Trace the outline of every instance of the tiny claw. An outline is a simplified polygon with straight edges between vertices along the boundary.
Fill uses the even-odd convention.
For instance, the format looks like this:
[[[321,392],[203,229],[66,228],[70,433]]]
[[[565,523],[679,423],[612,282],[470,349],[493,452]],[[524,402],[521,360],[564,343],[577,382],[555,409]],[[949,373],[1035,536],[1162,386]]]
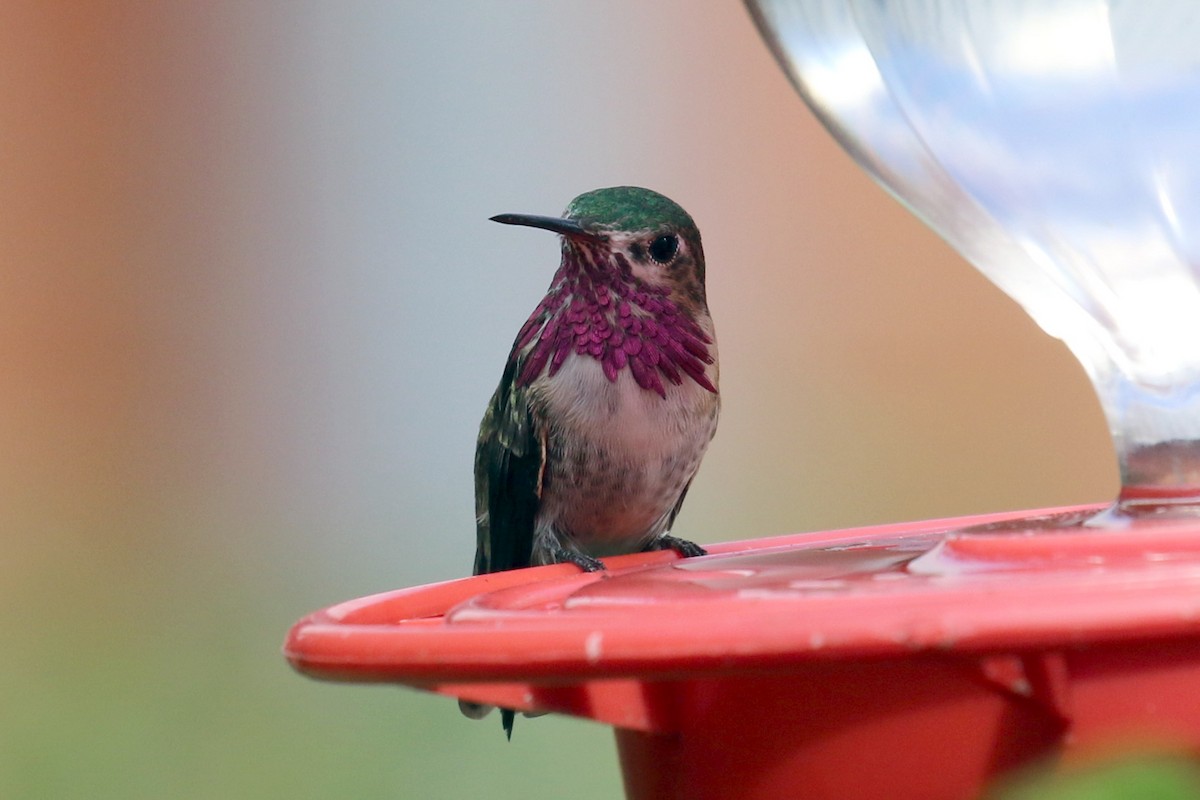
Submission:
[[[668,535],[662,535],[655,540],[648,549],[653,550],[674,550],[685,558],[701,556],[708,554],[706,550],[693,542],[680,538]]]
[[[605,566],[601,561],[595,558],[564,548],[557,548],[553,554],[555,563],[571,563],[577,565],[582,571],[589,572],[605,571]]]

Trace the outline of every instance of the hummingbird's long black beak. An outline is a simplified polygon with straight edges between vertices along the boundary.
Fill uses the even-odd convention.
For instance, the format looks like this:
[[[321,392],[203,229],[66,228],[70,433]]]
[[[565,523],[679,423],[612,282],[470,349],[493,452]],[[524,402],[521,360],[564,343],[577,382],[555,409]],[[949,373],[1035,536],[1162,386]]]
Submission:
[[[594,238],[595,234],[587,230],[576,220],[534,215],[514,214],[495,215],[489,219],[502,224],[527,226],[549,230],[566,236]]]

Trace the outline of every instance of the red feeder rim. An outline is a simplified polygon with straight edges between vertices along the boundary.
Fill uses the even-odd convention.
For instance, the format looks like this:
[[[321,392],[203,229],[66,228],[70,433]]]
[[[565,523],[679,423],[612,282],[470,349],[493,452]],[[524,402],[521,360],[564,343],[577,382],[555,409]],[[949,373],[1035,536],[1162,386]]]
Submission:
[[[619,690],[615,701],[556,694],[547,687],[577,685],[620,687],[623,681],[715,676],[788,669],[813,661],[903,657],[924,652],[986,653],[1051,647],[1060,644],[1200,635],[1200,526],[1192,522],[1146,526],[1135,535],[1078,527],[1030,532],[1028,512],[802,534],[713,545],[707,557],[682,560],[667,551],[609,558],[605,573],[582,573],[572,565],[556,565],[467,578],[365,597],[315,612],[293,626],[284,652],[297,671],[325,680],[394,682],[525,710],[554,710],[580,714],[620,726],[650,731],[670,728],[652,703]],[[1043,518],[1082,518],[1099,510],[1091,506],[1038,512]]]

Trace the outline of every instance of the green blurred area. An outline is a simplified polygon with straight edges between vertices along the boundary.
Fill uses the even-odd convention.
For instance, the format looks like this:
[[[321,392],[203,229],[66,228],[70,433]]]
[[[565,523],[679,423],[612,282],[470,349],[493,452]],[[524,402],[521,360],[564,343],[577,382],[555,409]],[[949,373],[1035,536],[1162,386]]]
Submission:
[[[300,595],[286,586],[286,576],[268,571],[246,583],[206,558],[148,558],[122,563],[96,544],[73,542],[5,586],[0,626],[5,632],[4,656],[0,657],[0,699],[6,723],[0,728],[0,798],[229,798],[233,797],[364,798],[508,796],[610,798],[621,794],[612,733],[602,726],[563,718],[519,719],[512,743],[506,742],[495,715],[480,723],[461,717],[453,700],[387,686],[349,686],[317,683],[292,672],[279,652],[283,635],[298,614]]]
[[[1138,754],[1101,760],[1095,764],[1054,775],[1049,774],[1036,767],[1003,783],[988,795],[988,800],[1193,800],[1200,797],[1200,766],[1193,760],[1162,754]]]

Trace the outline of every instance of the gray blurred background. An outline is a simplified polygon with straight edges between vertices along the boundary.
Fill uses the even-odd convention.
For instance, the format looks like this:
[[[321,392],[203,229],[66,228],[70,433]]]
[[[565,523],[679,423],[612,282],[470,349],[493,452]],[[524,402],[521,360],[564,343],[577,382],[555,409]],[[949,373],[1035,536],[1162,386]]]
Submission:
[[[286,630],[303,613],[347,598],[468,573],[473,549],[471,462],[477,425],[515,332],[545,289],[559,257],[554,237],[488,223],[499,212],[557,213],[578,192],[627,182],[662,190],[690,211],[703,231],[722,360],[723,420],[675,530],[702,543],[873,523],[1104,500],[1116,493],[1115,465],[1099,408],[1078,365],[1015,306],[860,173],[804,109],[736,1],[292,2],[17,2],[0,5],[0,631],[0,796],[7,798],[450,797],[609,798],[621,791],[610,730],[564,717],[522,721],[507,744],[494,717],[481,724],[462,719],[451,701],[394,688],[323,685],[294,675],[279,653]]]

